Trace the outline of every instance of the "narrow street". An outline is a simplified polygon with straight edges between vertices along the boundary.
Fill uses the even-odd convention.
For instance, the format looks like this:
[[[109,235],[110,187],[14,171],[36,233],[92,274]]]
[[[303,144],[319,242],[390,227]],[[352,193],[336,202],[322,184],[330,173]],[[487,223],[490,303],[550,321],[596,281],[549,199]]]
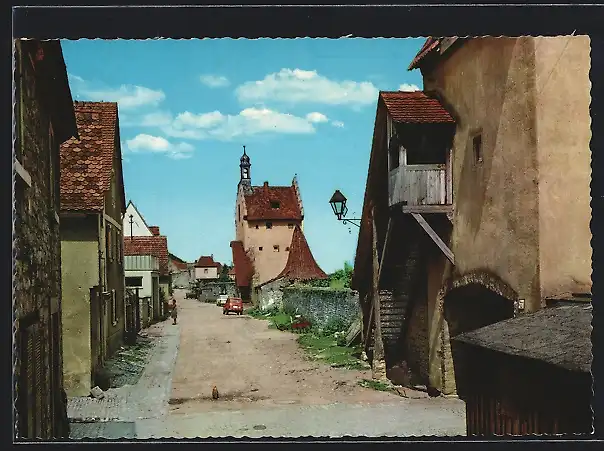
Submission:
[[[309,360],[298,346],[295,334],[269,329],[267,321],[232,314],[225,317],[219,307],[184,298],[184,291],[175,292],[179,304],[179,322],[173,327],[168,320],[164,326],[167,330],[179,329],[180,342],[172,377],[170,397],[164,396],[164,404],[156,414],[136,419],[136,438],[178,437],[185,438],[220,436],[249,437],[276,436],[355,436],[464,435],[465,427],[463,403],[459,400],[439,398],[412,399],[359,386],[356,381],[371,377],[369,370],[362,371],[337,368]],[[212,389],[216,385],[220,395],[218,400],[212,400]]]
[[[175,295],[179,304],[179,320],[175,327],[170,320],[154,324],[145,333],[157,339],[144,372],[137,383],[106,391],[103,400],[86,397],[69,399],[69,416],[72,422],[72,438],[175,438],[220,437],[381,436],[463,435],[465,431],[464,403],[456,399],[430,398],[418,392],[408,398],[359,386],[357,382],[363,378],[371,378],[370,370],[356,370],[333,368],[326,364],[310,360],[298,346],[295,334],[269,329],[267,321],[254,319],[245,315],[222,315],[222,309],[213,304],[184,298],[184,291],[176,290]],[[212,389],[216,385],[220,399],[212,400]]]

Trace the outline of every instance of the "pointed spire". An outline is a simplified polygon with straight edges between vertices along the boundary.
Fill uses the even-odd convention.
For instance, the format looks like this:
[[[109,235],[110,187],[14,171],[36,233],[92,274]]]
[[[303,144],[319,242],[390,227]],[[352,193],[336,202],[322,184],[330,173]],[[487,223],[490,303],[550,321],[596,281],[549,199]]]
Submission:
[[[299,225],[296,225],[293,233],[287,262],[283,270],[275,279],[286,278],[290,280],[299,280],[326,279],[328,276],[318,265],[310,249],[306,239]]]

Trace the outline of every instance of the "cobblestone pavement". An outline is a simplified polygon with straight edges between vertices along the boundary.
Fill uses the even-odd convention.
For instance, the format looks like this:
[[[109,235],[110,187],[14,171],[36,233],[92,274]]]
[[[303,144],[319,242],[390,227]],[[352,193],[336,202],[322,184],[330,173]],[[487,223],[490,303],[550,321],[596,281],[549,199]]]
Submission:
[[[111,421],[132,422],[140,418],[147,418],[160,417],[167,413],[167,403],[171,389],[172,372],[177,354],[179,341],[180,327],[172,325],[170,319],[153,325],[144,331],[151,337],[159,337],[149,355],[149,361],[138,382],[134,385],[128,385],[107,390],[103,399],[97,399],[89,397],[68,398],[68,416],[71,422],[76,425],[74,429],[83,429],[78,423],[94,421],[106,422]]]
[[[141,420],[136,423],[137,438],[169,438],[248,437],[252,438],[269,437],[338,437],[353,436],[376,437],[447,436],[465,435],[464,402],[453,399],[435,398],[433,399],[406,399],[402,402],[381,404],[336,404],[304,406],[298,405],[283,406],[279,408],[249,409],[237,411],[213,411],[190,415],[170,415],[166,418]]]
[[[136,438],[135,422],[108,421],[110,422],[71,423],[70,439],[100,438],[115,439],[132,439]]]

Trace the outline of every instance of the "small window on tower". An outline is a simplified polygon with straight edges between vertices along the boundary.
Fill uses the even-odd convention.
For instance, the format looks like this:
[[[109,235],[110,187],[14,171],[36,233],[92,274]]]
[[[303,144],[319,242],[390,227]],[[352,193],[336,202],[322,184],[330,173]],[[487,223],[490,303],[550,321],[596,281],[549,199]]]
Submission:
[[[274,209],[279,209],[280,207],[280,202],[278,201],[271,201],[271,208]]]
[[[289,223],[288,226],[289,229],[293,229],[294,228],[294,224],[293,223]]]
[[[272,222],[266,222],[266,228],[268,229],[272,229]]]
[[[275,252],[278,252],[279,250],[279,245],[274,245],[273,248]]]
[[[259,229],[259,225],[257,223],[255,226],[255,229]]]
[[[262,251],[263,249],[263,248],[261,245],[259,248],[259,251]]]
[[[286,252],[290,250],[290,247],[286,247],[285,250]]]

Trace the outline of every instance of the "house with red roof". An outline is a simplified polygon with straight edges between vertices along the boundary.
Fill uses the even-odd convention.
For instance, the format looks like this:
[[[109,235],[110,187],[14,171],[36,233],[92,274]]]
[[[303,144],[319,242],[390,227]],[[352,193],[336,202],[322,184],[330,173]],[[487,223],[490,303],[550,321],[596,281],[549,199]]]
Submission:
[[[422,71],[423,92],[379,92],[360,232],[356,253],[353,285],[361,299],[364,323],[363,335],[365,351],[373,360],[374,376],[413,381],[446,394],[455,393],[458,362],[450,347],[452,337],[543,308],[546,297],[591,291],[590,202],[589,37],[573,37],[467,38],[429,37],[408,68]],[[569,114],[573,116],[573,127],[567,127]]]
[[[136,238],[131,243],[129,249],[136,254],[125,254],[128,255],[141,255],[139,248],[141,247],[146,250],[152,250],[153,253],[145,255],[151,255],[157,258],[160,264],[159,275],[159,289],[163,294],[159,295],[167,300],[168,296],[172,293],[172,270],[168,254],[167,237],[160,233],[160,227],[155,225],[148,225],[144,218],[132,200],[129,200],[122,222],[124,233],[124,240]],[[163,313],[163,303],[159,302],[159,308],[162,312],[158,315],[161,317]]]
[[[79,138],[72,138],[62,144],[60,154],[60,204],[61,264],[63,308],[62,317],[64,374],[65,388],[69,396],[86,396],[95,384],[94,375],[108,357],[122,345],[125,324],[123,242],[122,217],[126,210],[119,128],[118,105],[112,102],[76,102],[74,106]]]
[[[215,261],[213,255],[208,256],[201,256],[196,262],[194,266],[195,273],[194,275],[196,280],[216,280],[220,277],[222,266],[221,264]]]
[[[244,152],[240,160],[240,180],[238,187],[235,216],[236,238],[231,244],[237,284],[240,289],[246,291],[253,284],[257,286],[275,278],[283,271],[287,263],[295,228],[303,229],[304,210],[296,176],[290,186],[272,186],[266,181],[260,186],[253,186],[251,182],[251,166],[250,159],[244,148]]]

